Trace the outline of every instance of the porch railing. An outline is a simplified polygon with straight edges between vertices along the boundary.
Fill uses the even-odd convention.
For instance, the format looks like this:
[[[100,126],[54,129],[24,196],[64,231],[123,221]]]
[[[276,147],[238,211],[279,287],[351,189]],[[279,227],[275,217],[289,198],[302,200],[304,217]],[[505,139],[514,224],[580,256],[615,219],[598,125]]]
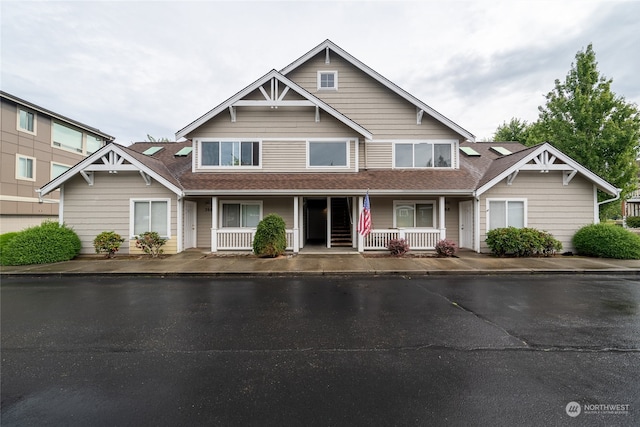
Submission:
[[[214,252],[218,250],[253,250],[253,241],[256,230],[254,229],[218,229],[216,230],[212,230],[212,251]],[[293,250],[294,248],[295,236],[296,232],[290,229],[286,230],[287,250]]]
[[[430,250],[434,249],[438,241],[444,238],[444,230],[436,229],[377,229],[372,231],[369,235],[364,238],[364,250],[386,250],[389,240],[396,239],[405,239],[412,250]]]

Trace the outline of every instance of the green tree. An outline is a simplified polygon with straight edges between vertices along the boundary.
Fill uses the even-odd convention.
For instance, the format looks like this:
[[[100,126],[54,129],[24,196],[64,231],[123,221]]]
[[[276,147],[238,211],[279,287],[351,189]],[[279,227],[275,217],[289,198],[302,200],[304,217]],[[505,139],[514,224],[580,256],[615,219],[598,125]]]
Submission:
[[[517,141],[527,145],[531,125],[528,124],[526,120],[521,120],[517,118],[513,117],[509,122],[505,122],[497,128],[495,133],[493,136],[492,141],[501,142]]]
[[[147,141],[145,142],[152,142],[163,143],[172,142],[171,139],[165,137],[157,138],[154,137],[148,134],[147,135]]]
[[[529,135],[529,144],[547,141],[601,177],[622,190],[621,197],[625,198],[637,185],[638,166],[635,161],[638,151],[640,139],[640,112],[635,104],[626,102],[624,98],[611,91],[612,80],[600,75],[597,67],[596,56],[590,43],[585,51],[579,51],[564,81],[556,80],[554,89],[546,95],[546,106],[539,106],[539,120],[531,127]],[[600,211],[601,217],[608,217],[619,210],[619,202],[604,204]],[[611,197],[602,193],[599,197],[601,201]]]

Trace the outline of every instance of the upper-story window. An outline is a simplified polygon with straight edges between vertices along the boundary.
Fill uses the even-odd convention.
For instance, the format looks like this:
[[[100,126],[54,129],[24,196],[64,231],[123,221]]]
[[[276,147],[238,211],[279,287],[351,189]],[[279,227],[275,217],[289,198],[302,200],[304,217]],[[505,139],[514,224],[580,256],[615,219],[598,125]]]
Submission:
[[[201,151],[200,162],[201,166],[241,167],[255,167],[260,166],[260,142],[256,141],[201,141]]]
[[[395,152],[394,165],[397,168],[448,168],[452,167],[452,143],[412,142],[394,143]]]
[[[51,170],[50,179],[52,180],[59,176],[63,173],[70,169],[70,166],[58,163],[52,162],[51,163]]]
[[[347,141],[308,141],[308,167],[348,167],[349,145]]]
[[[20,180],[35,181],[36,176],[35,173],[36,159],[32,157],[16,154],[16,179]]]
[[[317,80],[317,90],[338,90],[338,71],[318,71]]]
[[[53,122],[53,145],[62,148],[80,153],[83,153],[83,134],[79,131],[56,122]]]
[[[100,148],[105,145],[105,141],[101,138],[91,134],[85,133],[79,130],[54,121],[53,126],[52,139],[53,137],[53,146],[78,153],[86,154],[89,155],[96,151]]]
[[[36,135],[36,114],[34,112],[19,106],[18,108],[17,121],[17,130],[29,133]]]

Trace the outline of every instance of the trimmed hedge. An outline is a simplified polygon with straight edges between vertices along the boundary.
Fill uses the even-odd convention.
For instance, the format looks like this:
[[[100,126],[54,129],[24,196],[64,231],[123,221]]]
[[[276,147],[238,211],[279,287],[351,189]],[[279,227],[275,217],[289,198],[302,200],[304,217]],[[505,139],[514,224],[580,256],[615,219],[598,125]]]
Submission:
[[[640,259],[640,236],[630,231],[618,226],[600,223],[601,224],[594,224],[583,227],[577,231],[573,238],[573,244],[578,254],[582,255],[606,258],[623,259]]]
[[[626,218],[626,226],[629,228],[640,228],[640,216],[630,216]]]
[[[492,253],[498,256],[509,256],[524,257],[538,255],[550,256],[562,249],[562,243],[553,237],[550,233],[532,228],[526,228],[506,227],[490,230],[487,234],[486,242]]]
[[[17,233],[14,237],[7,241],[2,250],[2,257],[0,261],[2,265],[22,265],[51,263],[70,260],[79,254],[81,247],[81,241],[75,232],[65,225],[54,221],[44,221],[41,225],[29,228]]]
[[[287,246],[286,237],[286,224],[282,217],[276,214],[269,214],[262,219],[259,223],[254,237],[253,246],[254,254],[260,257],[276,257],[284,254]]]

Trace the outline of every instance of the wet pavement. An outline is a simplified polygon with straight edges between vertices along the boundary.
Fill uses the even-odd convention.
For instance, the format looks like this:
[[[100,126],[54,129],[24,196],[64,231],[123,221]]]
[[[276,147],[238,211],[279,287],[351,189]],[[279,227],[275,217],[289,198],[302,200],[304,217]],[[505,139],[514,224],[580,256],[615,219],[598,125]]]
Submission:
[[[541,425],[640,425],[640,278],[633,272],[608,274],[496,274],[374,276],[222,277],[164,276],[11,275],[3,277],[1,286],[2,354],[2,425]],[[566,406],[575,400],[584,410],[575,419],[567,414]],[[622,405],[626,413],[603,413],[596,405]]]
[[[346,275],[395,275],[494,274],[603,273],[640,274],[640,260],[621,260],[572,256],[535,257],[527,258],[500,258],[468,251],[460,251],[457,257],[441,258],[421,254],[417,256],[398,258],[379,253],[360,254],[356,252],[327,252],[291,254],[273,259],[261,259],[249,254],[210,253],[202,250],[189,250],[179,254],[153,259],[146,256],[136,257],[117,256],[112,259],[106,259],[102,256],[83,256],[70,261],[51,264],[19,266],[3,266],[0,272],[3,276],[12,275],[98,275],[109,274],[130,276],[135,275],[155,276],[176,275],[228,276],[233,275],[255,276]]]

